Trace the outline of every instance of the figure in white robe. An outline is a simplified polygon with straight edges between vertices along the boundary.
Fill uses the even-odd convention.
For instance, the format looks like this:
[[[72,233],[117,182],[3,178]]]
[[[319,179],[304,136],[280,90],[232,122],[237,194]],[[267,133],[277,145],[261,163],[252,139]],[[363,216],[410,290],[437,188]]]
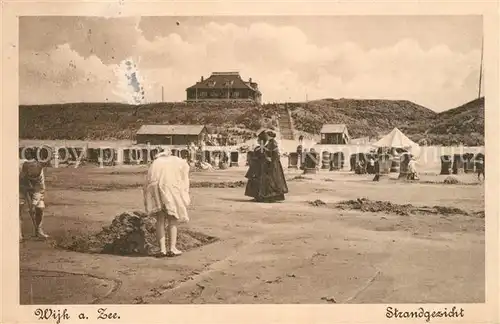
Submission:
[[[143,191],[144,195],[144,202],[146,213],[151,216],[157,218],[156,231],[160,249],[159,257],[180,255],[182,252],[178,250],[176,246],[177,240],[177,223],[185,223],[189,221],[187,209],[190,203],[189,188],[189,166],[187,161],[176,156],[171,155],[169,151],[165,151],[158,154],[149,168]],[[167,221],[168,243],[168,252],[166,247],[165,226],[165,221]]]

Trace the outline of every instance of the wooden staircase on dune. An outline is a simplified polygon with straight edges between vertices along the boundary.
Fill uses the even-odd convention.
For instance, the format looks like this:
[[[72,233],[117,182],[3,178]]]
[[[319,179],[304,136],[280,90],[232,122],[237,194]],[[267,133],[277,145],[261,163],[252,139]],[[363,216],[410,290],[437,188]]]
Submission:
[[[279,130],[281,137],[281,139],[286,140],[294,140],[294,132],[293,121],[291,115],[291,114],[286,106],[287,105],[280,105],[279,108],[278,124]]]

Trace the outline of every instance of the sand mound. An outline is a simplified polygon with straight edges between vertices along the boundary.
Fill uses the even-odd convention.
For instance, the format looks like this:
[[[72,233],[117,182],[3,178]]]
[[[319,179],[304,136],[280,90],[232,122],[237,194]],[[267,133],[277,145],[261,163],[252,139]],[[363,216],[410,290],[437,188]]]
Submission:
[[[458,208],[442,206],[434,206],[430,207],[426,206],[420,207],[409,204],[396,204],[386,201],[374,201],[364,198],[359,198],[356,200],[351,200],[339,202],[336,206],[337,208],[345,210],[345,209],[360,210],[364,212],[383,212],[389,214],[408,215],[418,213],[450,215],[470,215],[467,211],[462,210]],[[474,213],[479,217],[485,213],[483,212]]]
[[[292,178],[287,180],[288,181],[293,181],[308,180],[312,180],[312,178],[301,175],[298,175]]]
[[[151,217],[147,217],[145,213],[137,212],[125,212],[115,217],[110,225],[105,227],[99,232],[95,234],[85,235],[74,235],[70,237],[63,237],[56,239],[56,247],[78,252],[123,255],[152,255],[159,252],[156,239],[156,220]],[[183,228],[179,228],[178,233],[178,249],[186,251],[214,242],[217,238],[188,230]]]
[[[323,201],[319,199],[316,200],[307,202],[312,206],[313,206],[317,207],[326,205],[327,204]]]
[[[479,212],[475,212],[474,215],[477,217],[481,218],[485,218],[485,211],[477,211]]]
[[[446,184],[459,184],[460,182],[457,178],[452,176],[449,176],[445,178],[443,182]]]
[[[360,210],[364,212],[379,212],[392,213],[400,215],[409,215],[411,212],[413,207],[411,204],[403,205],[394,204],[390,202],[386,201],[372,201],[368,199],[364,198],[359,198],[356,200],[351,200],[339,202],[337,205],[338,208],[343,209],[349,209]]]
[[[432,209],[433,209],[437,212],[435,213],[446,215],[451,214],[455,214],[468,215],[469,213],[465,211],[458,208],[453,207],[439,206],[433,206]]]

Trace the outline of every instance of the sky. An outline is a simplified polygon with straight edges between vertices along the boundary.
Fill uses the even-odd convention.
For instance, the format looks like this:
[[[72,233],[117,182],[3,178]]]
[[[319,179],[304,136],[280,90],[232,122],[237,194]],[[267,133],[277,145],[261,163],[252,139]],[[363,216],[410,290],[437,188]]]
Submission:
[[[164,101],[184,101],[186,96],[185,89],[213,72],[239,72],[243,79],[251,79],[259,84],[263,102],[301,101],[328,98],[383,99],[409,100],[438,112],[456,107],[476,98],[478,93],[482,35],[482,18],[478,16],[264,16],[223,17],[219,16],[185,17],[137,17],[115,18],[87,17],[46,17],[21,17],[19,38],[20,104],[39,104],[81,102],[109,102],[144,103],[161,101],[163,86]]]

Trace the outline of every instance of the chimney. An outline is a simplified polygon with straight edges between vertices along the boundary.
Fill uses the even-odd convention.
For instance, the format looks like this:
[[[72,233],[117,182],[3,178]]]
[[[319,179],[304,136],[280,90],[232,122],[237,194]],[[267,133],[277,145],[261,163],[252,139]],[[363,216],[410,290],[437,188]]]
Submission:
[[[201,77],[201,82],[205,81],[204,80],[204,77],[202,75]]]
[[[252,83],[252,78],[249,78],[249,82]]]

